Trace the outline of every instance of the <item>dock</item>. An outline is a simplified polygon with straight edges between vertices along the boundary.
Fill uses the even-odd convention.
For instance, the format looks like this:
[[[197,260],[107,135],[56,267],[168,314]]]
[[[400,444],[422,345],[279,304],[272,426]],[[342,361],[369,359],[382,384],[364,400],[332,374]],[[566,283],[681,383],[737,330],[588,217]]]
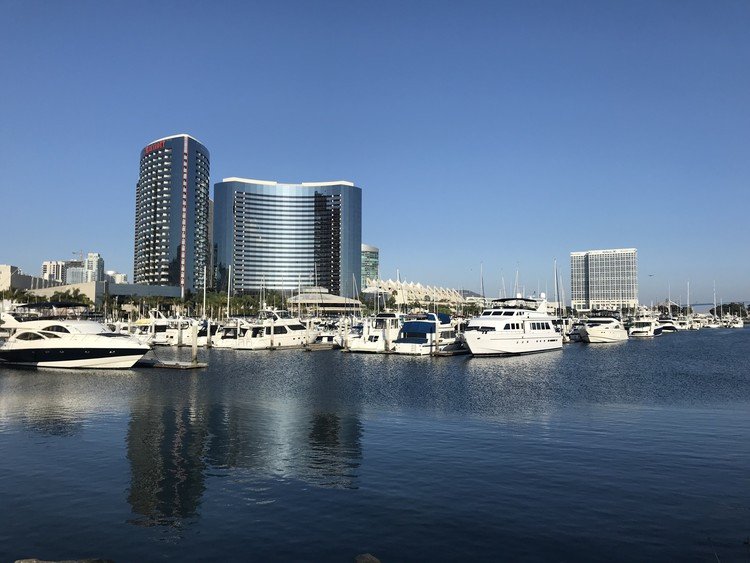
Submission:
[[[470,350],[467,348],[458,349],[447,351],[439,351],[431,355],[438,356],[450,356],[465,355],[470,353]]]
[[[340,349],[340,346],[336,344],[327,342],[318,342],[314,343],[308,344],[304,346],[305,351],[311,352],[314,351],[320,351],[327,350]]]
[[[169,362],[149,359],[141,359],[132,367],[139,368],[153,368],[174,369],[183,370],[208,368],[208,364],[204,362],[196,362],[190,361],[186,362],[174,361],[167,361]]]

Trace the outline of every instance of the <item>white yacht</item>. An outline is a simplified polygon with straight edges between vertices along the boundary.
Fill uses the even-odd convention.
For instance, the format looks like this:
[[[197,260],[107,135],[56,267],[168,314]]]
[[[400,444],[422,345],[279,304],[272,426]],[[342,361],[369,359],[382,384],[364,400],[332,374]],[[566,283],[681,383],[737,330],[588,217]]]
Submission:
[[[456,339],[457,334],[449,316],[442,313],[425,313],[414,315],[408,315],[405,319],[393,344],[393,351],[398,354],[415,355],[428,355],[440,352],[458,351],[462,346],[461,341]]]
[[[658,317],[657,322],[662,329],[662,333],[677,332],[679,328],[676,321],[671,317],[664,316],[666,317]]]
[[[731,316],[733,317],[726,318],[724,322],[726,328],[744,328],[744,322],[742,318],[738,316]]]
[[[288,348],[300,348],[314,342],[319,332],[304,324],[300,319],[291,317],[287,311],[269,311],[263,313],[256,323],[243,323],[238,320],[235,324],[228,322],[220,333],[212,339],[212,345],[217,348],[228,348],[240,350],[254,350]]]
[[[572,324],[567,334],[568,340],[571,342],[582,342],[583,340],[580,332],[582,327],[585,325],[585,320],[577,319]]]
[[[354,352],[381,353],[388,352],[393,350],[402,325],[404,321],[404,315],[392,312],[383,312],[365,320],[361,333],[354,337],[351,337],[346,344],[349,351]]]
[[[208,344],[209,330],[212,340],[216,337],[219,327],[218,323],[210,323],[207,319],[199,320],[191,318],[182,318],[169,321],[169,325],[166,331],[166,341],[169,346],[192,346],[193,342],[193,335],[195,330],[196,346],[203,347]]]
[[[662,328],[656,320],[656,319],[649,317],[636,317],[628,330],[629,337],[651,337],[660,336],[662,333]]]
[[[133,336],[141,342],[151,345],[168,345],[167,331],[171,321],[160,311],[153,309],[148,312],[148,317],[139,319],[132,324]]]
[[[584,325],[579,330],[580,336],[584,342],[593,343],[609,343],[623,341],[628,339],[628,333],[620,319],[619,314],[610,312],[601,312],[601,313],[586,320]]]
[[[716,318],[717,317],[713,316],[708,318],[703,326],[706,328],[712,329],[721,328],[722,326],[721,320]]]
[[[546,312],[547,303],[543,293],[541,300],[517,297],[493,300],[490,308],[483,311],[481,315],[470,320],[464,334],[465,342],[474,356],[495,355],[510,355],[542,352],[562,349],[562,332],[556,329],[553,317]]]
[[[13,334],[0,348],[0,360],[11,364],[42,367],[81,368],[130,368],[149,351],[150,347],[129,336],[111,332],[104,326],[98,322],[82,320],[65,320],[55,319],[23,322],[15,328]]]

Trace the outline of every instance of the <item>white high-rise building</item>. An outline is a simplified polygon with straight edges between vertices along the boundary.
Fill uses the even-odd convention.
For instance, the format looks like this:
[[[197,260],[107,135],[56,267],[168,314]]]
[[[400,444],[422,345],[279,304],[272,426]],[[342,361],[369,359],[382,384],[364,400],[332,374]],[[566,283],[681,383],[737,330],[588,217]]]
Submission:
[[[66,267],[66,261],[44,261],[42,264],[42,279],[50,281],[55,281],[65,283],[66,279],[65,273]]]
[[[638,303],[637,252],[635,248],[596,250],[571,253],[571,305],[574,310],[585,311],[596,309],[609,309],[636,308]]]
[[[104,281],[104,261],[100,254],[89,252],[85,261],[84,262],[84,267],[86,271],[86,282],[99,281]]]

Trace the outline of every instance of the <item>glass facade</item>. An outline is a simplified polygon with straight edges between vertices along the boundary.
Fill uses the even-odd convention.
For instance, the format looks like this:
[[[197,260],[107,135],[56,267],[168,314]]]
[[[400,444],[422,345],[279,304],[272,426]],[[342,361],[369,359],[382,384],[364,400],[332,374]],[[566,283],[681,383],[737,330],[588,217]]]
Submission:
[[[365,244],[361,244],[361,278],[363,285],[367,279],[377,280],[379,277],[379,248]]]
[[[231,287],[234,292],[257,292],[262,288],[276,290],[295,290],[299,287],[324,287],[334,294],[352,298],[360,285],[361,263],[361,189],[348,182],[287,184],[237,178],[230,178],[215,184],[214,218],[215,272],[218,290],[226,292],[231,264]]]
[[[181,286],[183,296],[185,291],[202,288],[204,267],[208,265],[209,247],[209,153],[206,147],[188,135],[177,135],[152,142],[141,151],[139,179],[136,188],[135,242],[134,257],[134,283],[140,284]]]
[[[638,306],[637,249],[621,249],[599,250],[571,253],[571,306],[577,310],[632,308]]]

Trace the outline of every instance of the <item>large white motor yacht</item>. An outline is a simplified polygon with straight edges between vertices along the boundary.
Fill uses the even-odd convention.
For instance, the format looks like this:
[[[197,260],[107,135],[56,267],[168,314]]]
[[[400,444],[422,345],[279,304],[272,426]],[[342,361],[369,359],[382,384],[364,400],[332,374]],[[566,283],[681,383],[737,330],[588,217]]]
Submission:
[[[608,343],[624,341],[628,339],[628,333],[617,314],[611,312],[607,314],[603,312],[596,316],[593,316],[586,320],[584,325],[579,330],[580,336],[584,342],[593,343]]]
[[[303,347],[314,342],[319,332],[315,329],[305,325],[300,319],[291,317],[287,311],[269,311],[263,313],[256,323],[229,322],[224,326],[223,330],[212,339],[212,345],[217,348],[228,348],[240,350],[254,350]]]
[[[11,364],[42,367],[83,368],[130,368],[149,351],[150,347],[129,336],[111,332],[104,326],[98,322],[83,320],[65,320],[55,319],[23,322],[14,329],[14,333],[0,348],[0,360]]]
[[[481,315],[470,320],[464,334],[465,342],[474,356],[495,355],[512,355],[550,351],[562,348],[562,334],[553,323],[554,318],[546,312],[547,302],[542,293],[542,300],[517,297],[493,300],[490,308],[483,311]]]

